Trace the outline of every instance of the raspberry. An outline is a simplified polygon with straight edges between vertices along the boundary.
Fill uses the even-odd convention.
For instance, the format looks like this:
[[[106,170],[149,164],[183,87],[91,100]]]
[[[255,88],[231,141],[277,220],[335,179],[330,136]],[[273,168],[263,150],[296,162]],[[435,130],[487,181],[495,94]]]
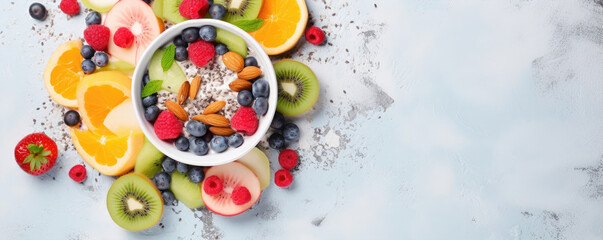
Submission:
[[[252,107],[248,107],[242,106],[244,107],[239,108],[231,119],[231,126],[236,130],[248,136],[253,135],[256,131],[258,127],[258,120],[254,111]]]
[[[292,182],[293,178],[290,172],[284,169],[280,169],[275,173],[275,177],[274,180],[276,185],[280,187],[288,187]]]
[[[177,138],[182,132],[183,125],[174,114],[168,111],[162,111],[159,115],[154,124],[154,130],[158,138],[164,140]]]
[[[306,30],[305,37],[307,41],[315,45],[319,45],[322,44],[325,39],[325,35],[323,31],[320,28],[313,26]]]
[[[106,48],[108,44],[110,37],[110,29],[103,25],[90,25],[85,29],[84,34],[84,38],[86,41],[94,50],[99,51],[104,51]]]
[[[198,41],[191,43],[188,48],[188,52],[189,58],[195,65],[199,67],[203,67],[206,64],[211,60],[215,53],[215,49],[213,44],[202,40],[198,40]]]
[[[80,7],[78,2],[76,1],[78,0],[62,0],[59,6],[61,10],[62,11],[66,14],[71,15],[75,15],[79,14],[80,10]]]
[[[289,170],[295,167],[298,163],[298,155],[294,150],[288,149],[284,149],[286,150],[281,151],[278,158],[279,164],[285,169]]]
[[[74,180],[76,182],[82,182],[86,177],[86,170],[84,165],[75,165],[70,169],[69,174],[68,172],[70,178]]]
[[[206,178],[203,183],[203,188],[205,192],[209,195],[213,195],[218,194],[222,191],[223,187],[223,183],[222,182],[217,176],[213,175],[211,176]]]
[[[179,8],[179,13],[184,17],[188,19],[198,19],[203,17],[206,13],[209,7],[208,1],[206,0],[185,0],[180,3]]]
[[[251,195],[249,191],[246,187],[242,186],[238,186],[234,188],[231,194],[231,198],[234,204],[237,205],[242,205],[249,202],[251,199]]]
[[[113,40],[115,44],[119,47],[124,48],[128,48],[132,45],[134,40],[134,36],[133,34],[128,28],[124,27],[120,27],[114,34]]]

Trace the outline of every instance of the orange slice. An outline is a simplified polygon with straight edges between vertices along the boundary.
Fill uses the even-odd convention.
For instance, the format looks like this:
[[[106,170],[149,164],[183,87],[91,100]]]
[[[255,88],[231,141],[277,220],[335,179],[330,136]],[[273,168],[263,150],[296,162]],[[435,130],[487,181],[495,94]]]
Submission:
[[[264,0],[258,18],[262,19],[265,21],[262,27],[255,31],[250,33],[262,46],[268,55],[276,55],[284,52],[292,48],[297,42],[303,33],[307,22],[308,16],[307,8],[304,0]]]
[[[89,130],[82,130],[75,128],[69,128],[72,140],[75,147],[78,152],[86,162],[101,173],[106,175],[113,176],[121,175],[128,172],[133,169],[136,161],[136,157],[143,145],[144,137],[143,132],[131,132],[127,135],[121,136],[111,135],[102,135]]]
[[[46,88],[51,98],[60,105],[73,108],[77,108],[76,91],[77,85],[84,76],[81,65],[83,58],[80,54],[80,49],[82,45],[81,40],[74,40],[62,44],[54,51],[45,69],[43,77]]]
[[[89,129],[101,134],[106,134],[111,133],[104,124],[105,119],[111,110],[126,100],[130,98],[130,92],[131,82],[130,78],[122,73],[114,71],[101,71],[86,76],[77,87],[77,101],[79,112],[83,121]]]

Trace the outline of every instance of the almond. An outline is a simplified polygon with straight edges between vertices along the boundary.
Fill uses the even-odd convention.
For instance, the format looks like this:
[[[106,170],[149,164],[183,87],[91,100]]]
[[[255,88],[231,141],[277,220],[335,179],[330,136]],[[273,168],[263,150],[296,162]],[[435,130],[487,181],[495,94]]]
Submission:
[[[227,68],[228,68],[233,71],[238,72],[239,72],[244,69],[244,61],[242,57],[238,54],[234,52],[226,52],[222,57],[223,62]]]
[[[260,76],[262,73],[261,69],[257,67],[253,66],[250,66],[243,68],[243,70],[239,72],[238,73],[237,75],[239,79],[248,80],[250,80]]]
[[[205,115],[201,114],[202,115],[197,115],[192,118],[192,119],[197,120],[207,125],[219,127],[228,127],[230,124],[229,120],[225,117],[221,115],[217,114],[209,114]]]
[[[204,123],[208,122],[206,120],[206,115],[201,114],[199,115],[193,116],[191,119],[199,121],[203,123]]]
[[[189,95],[190,100],[196,99],[195,98],[198,92],[201,82],[201,78],[200,76],[196,76],[191,82],[190,86]]]
[[[235,133],[236,132],[232,129],[228,127],[219,127],[211,126],[210,128],[209,126],[209,131],[214,134],[216,135],[225,136],[229,136]]]
[[[182,105],[186,100],[188,97],[190,87],[190,83],[188,81],[184,81],[180,87],[178,94],[177,100],[178,104]]]
[[[183,121],[188,121],[188,115],[184,108],[177,103],[173,101],[169,100],[168,99],[165,103],[166,106],[168,110],[174,114],[177,118]]]
[[[216,101],[210,104],[204,109],[203,114],[213,114],[219,112],[226,104],[226,102],[224,101]]]
[[[244,90],[251,90],[252,88],[252,83],[249,81],[239,79],[232,81],[229,85],[230,89],[233,91],[238,92]]]

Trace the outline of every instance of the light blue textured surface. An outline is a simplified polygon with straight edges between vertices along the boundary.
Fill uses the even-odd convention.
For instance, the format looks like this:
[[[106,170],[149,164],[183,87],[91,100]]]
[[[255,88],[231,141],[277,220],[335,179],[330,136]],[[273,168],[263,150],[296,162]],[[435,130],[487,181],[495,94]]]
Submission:
[[[54,48],[66,40],[79,38],[85,26],[82,15],[70,19],[58,11],[58,3],[43,1],[52,15],[42,24],[28,17],[27,8],[32,1],[7,1],[0,2],[0,75],[2,79],[0,113],[0,190],[0,228],[4,239],[216,239],[585,239],[603,239],[603,46],[603,7],[592,0],[556,1],[534,0],[506,0],[496,1],[462,0],[307,1],[313,23],[324,28],[328,35],[328,46],[313,46],[303,41],[287,56],[302,61],[315,70],[321,84],[321,96],[313,112],[295,119],[302,129],[302,139],[294,147],[301,153],[301,164],[290,189],[268,188],[254,208],[237,217],[226,218],[201,210],[191,211],[182,205],[166,208],[161,225],[143,232],[128,232],[115,225],[106,211],[105,195],[113,179],[92,171],[84,184],[76,184],[68,178],[67,171],[73,165],[82,161],[68,140],[59,141],[62,154],[55,168],[43,176],[33,177],[22,172],[13,161],[13,148],[21,137],[33,131],[43,131],[57,139],[62,139],[66,129],[60,122],[64,109],[51,102],[41,80],[44,65]],[[278,169],[275,152],[269,152],[273,171]]]

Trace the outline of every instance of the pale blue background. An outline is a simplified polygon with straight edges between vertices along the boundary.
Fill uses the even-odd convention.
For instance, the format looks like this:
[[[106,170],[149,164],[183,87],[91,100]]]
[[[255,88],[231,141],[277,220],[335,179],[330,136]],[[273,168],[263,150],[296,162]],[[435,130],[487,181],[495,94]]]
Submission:
[[[592,0],[403,0],[361,1],[307,0],[314,25],[323,27],[328,34],[329,46],[313,46],[303,41],[287,56],[302,61],[315,70],[321,84],[321,97],[313,112],[295,119],[302,129],[302,139],[294,146],[301,154],[301,164],[290,189],[280,189],[271,184],[253,209],[237,217],[226,218],[201,210],[192,211],[182,206],[166,207],[161,226],[142,232],[128,232],[115,225],[106,211],[105,196],[112,180],[91,170],[85,184],[76,184],[67,177],[68,168],[81,161],[68,140],[58,141],[62,154],[55,168],[44,176],[32,177],[22,172],[13,161],[13,148],[20,138],[34,131],[42,131],[60,140],[66,129],[60,122],[64,109],[50,102],[41,78],[44,66],[53,49],[64,41],[81,37],[84,27],[83,14],[71,19],[58,12],[58,3],[43,1],[52,14],[45,22],[38,22],[28,17],[27,8],[32,1],[3,0],[0,4],[0,75],[2,79],[0,111],[0,186],[3,193],[0,199],[0,231],[5,239],[198,239],[202,238],[253,239],[603,239],[603,7]],[[276,153],[268,151],[276,171]]]

